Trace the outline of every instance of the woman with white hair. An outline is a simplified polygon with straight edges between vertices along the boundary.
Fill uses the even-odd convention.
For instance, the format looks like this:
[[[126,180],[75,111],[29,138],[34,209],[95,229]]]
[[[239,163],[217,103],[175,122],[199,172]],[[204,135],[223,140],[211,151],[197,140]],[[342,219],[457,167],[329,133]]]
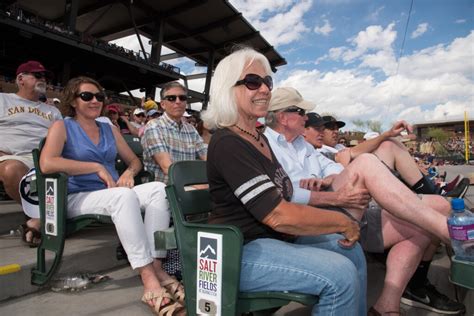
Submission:
[[[269,106],[273,84],[270,65],[266,57],[252,49],[244,48],[233,53],[222,60],[216,68],[211,86],[209,108],[202,117],[208,127],[217,129],[211,140],[208,151],[208,176],[213,209],[209,221],[215,223],[233,224],[240,228],[244,236],[240,289],[244,291],[289,291],[319,296],[319,303],[312,308],[312,315],[366,315],[366,267],[365,258],[359,244],[359,225],[344,214],[289,202],[293,193],[293,188],[290,180],[271,150],[266,139],[256,128],[257,118],[265,116]],[[295,112],[290,115],[300,115]]]

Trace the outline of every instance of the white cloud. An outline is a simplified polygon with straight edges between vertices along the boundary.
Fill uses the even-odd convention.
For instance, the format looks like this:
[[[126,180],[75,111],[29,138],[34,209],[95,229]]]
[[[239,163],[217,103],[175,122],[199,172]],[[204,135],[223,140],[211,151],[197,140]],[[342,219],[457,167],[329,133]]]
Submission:
[[[348,40],[349,44],[354,48],[344,47],[330,48],[329,56],[334,60],[342,59],[344,62],[348,63],[352,62],[361,57],[366,53],[370,51],[376,51],[383,50],[390,54],[392,53],[392,45],[396,38],[397,34],[394,30],[395,23],[390,23],[384,30],[382,26],[374,25],[368,27],[363,31],[359,32],[356,36]]]
[[[371,12],[367,18],[367,20],[372,21],[378,21],[380,13],[384,10],[385,6],[382,6]]]
[[[317,26],[314,28],[314,32],[321,35],[326,36],[328,36],[334,29],[331,25],[329,21],[326,19],[324,19],[324,25],[320,26]]]
[[[245,0],[231,0],[230,2],[238,11],[242,12],[244,17],[250,20],[258,20],[260,16],[266,13],[270,13],[281,12],[285,10],[293,4],[293,1],[283,0],[270,0],[272,1],[265,0],[261,1]]]
[[[473,60],[474,48],[474,31],[471,31],[470,34],[463,38],[456,38],[448,45],[441,44],[418,51],[411,55],[403,57],[400,62],[400,73],[406,76],[412,77],[431,78],[451,73],[456,73],[469,78],[472,80],[474,75],[474,64]]]
[[[287,44],[302,38],[303,34],[311,31],[304,23],[303,18],[304,14],[312,7],[312,0],[286,1],[282,0],[272,1],[255,1],[240,0],[231,2],[236,8],[244,12],[244,16],[249,19],[254,28],[260,31],[262,35],[271,45],[276,46]],[[263,13],[268,12],[276,12],[276,14],[270,17]]]
[[[459,19],[454,22],[457,24],[461,24],[466,23],[466,19]]]
[[[419,24],[416,30],[412,32],[411,37],[413,39],[417,38],[424,34],[427,31],[428,27],[428,23],[422,23],[420,24]]]
[[[465,37],[457,38],[445,45],[441,44],[415,52],[402,58],[398,75],[395,75],[396,62],[391,45],[397,34],[389,27],[382,29],[369,27],[349,42],[355,47],[351,52],[358,56],[352,68],[322,72],[318,70],[292,70],[286,73],[277,74],[282,77],[276,86],[293,86],[301,92],[305,99],[313,102],[317,105],[315,111],[321,113],[333,113],[348,123],[348,130],[353,126],[349,123],[355,119],[375,119],[384,123],[384,128],[388,128],[391,123],[399,119],[405,119],[410,122],[418,122],[460,116],[467,109],[470,117],[474,117],[474,62],[474,31]],[[328,58],[335,60],[347,56],[348,48],[332,48],[328,53]],[[377,79],[363,69],[368,67],[384,71],[386,77]]]

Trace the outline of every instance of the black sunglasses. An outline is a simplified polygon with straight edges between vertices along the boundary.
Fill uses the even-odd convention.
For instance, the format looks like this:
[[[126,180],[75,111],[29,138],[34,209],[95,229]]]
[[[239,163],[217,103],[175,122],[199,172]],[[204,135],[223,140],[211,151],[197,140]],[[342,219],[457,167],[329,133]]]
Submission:
[[[30,73],[26,73],[31,75],[33,76],[37,79],[41,79],[46,78],[48,77],[46,73],[44,72],[34,72]]]
[[[105,99],[105,94],[102,92],[94,93],[86,91],[79,93],[75,96],[78,97],[80,97],[83,101],[87,102],[90,101],[95,97],[98,102],[103,102]]]
[[[186,101],[188,100],[188,96],[186,95],[168,95],[163,97],[164,99],[171,102],[175,102],[177,98],[181,101]]]
[[[282,112],[291,113],[296,113],[301,116],[305,116],[306,115],[306,111],[304,109],[296,107],[291,107],[293,108],[288,108],[282,111]]]
[[[271,91],[273,87],[273,81],[271,76],[266,76],[263,78],[256,74],[248,74],[243,78],[245,79],[240,80],[235,83],[235,86],[241,85],[245,85],[249,90],[256,90],[260,88],[262,84],[265,84],[268,88]]]
[[[141,114],[137,114],[134,116],[139,117],[145,117],[145,114],[143,113],[139,113]]]

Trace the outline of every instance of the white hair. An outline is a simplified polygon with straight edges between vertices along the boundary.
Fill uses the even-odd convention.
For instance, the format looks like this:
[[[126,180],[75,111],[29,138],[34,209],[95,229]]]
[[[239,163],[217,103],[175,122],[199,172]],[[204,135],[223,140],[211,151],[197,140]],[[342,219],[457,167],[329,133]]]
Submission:
[[[238,111],[233,88],[245,69],[256,62],[260,62],[264,68],[267,75],[271,75],[272,71],[269,62],[265,56],[251,48],[246,47],[238,50],[232,53],[220,61],[214,73],[210,88],[210,102],[208,110],[203,111],[202,118],[208,128],[222,128],[232,126],[236,124],[238,120]]]

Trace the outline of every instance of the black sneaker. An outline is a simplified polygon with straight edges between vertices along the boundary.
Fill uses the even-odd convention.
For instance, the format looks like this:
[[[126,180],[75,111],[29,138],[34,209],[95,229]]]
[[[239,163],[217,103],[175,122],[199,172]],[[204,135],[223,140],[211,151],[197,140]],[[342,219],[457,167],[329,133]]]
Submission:
[[[448,192],[447,192],[446,196],[448,197],[459,198],[463,198],[469,188],[470,182],[471,181],[467,178],[463,178],[456,186],[454,189]]]
[[[411,289],[407,287],[405,291],[402,296],[401,301],[403,304],[428,310],[441,314],[453,315],[460,314],[465,312],[465,306],[461,303],[457,302],[438,292],[436,288],[431,284],[427,283],[424,288],[416,289]]]

